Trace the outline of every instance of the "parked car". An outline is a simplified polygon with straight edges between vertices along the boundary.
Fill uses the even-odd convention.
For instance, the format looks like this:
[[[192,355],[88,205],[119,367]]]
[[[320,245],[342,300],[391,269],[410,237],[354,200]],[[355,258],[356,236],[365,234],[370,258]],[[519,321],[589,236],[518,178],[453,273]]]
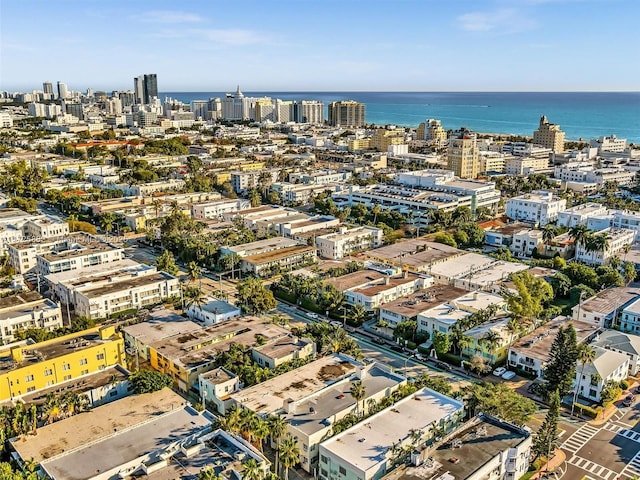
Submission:
[[[501,375],[501,378],[505,380],[509,380],[515,377],[516,375],[516,373],[512,371],[507,371]]]
[[[423,354],[417,353],[414,356],[417,360],[422,361],[426,361],[426,357]]]
[[[404,353],[404,348],[402,346],[398,345],[392,345],[391,348],[391,350],[402,353],[403,351]]]
[[[534,395],[539,396],[541,395],[542,391],[542,384],[533,382],[527,388],[527,392]]]
[[[507,371],[505,367],[499,367],[494,370],[493,373],[494,376],[500,377]]]
[[[435,366],[443,370],[448,371],[452,371],[452,367],[448,364],[442,361],[436,361],[435,364]]]
[[[373,340],[373,342],[380,345],[384,345],[386,343],[383,339],[379,337],[375,337]]]
[[[307,312],[307,316],[313,319],[318,319],[318,314],[313,312],[309,312],[308,314]]]
[[[337,328],[338,327],[342,327],[342,323],[338,321],[329,321],[330,325]]]
[[[633,402],[633,397],[631,396],[629,396],[625,398],[622,403],[622,406],[626,407],[630,407],[631,406]]]

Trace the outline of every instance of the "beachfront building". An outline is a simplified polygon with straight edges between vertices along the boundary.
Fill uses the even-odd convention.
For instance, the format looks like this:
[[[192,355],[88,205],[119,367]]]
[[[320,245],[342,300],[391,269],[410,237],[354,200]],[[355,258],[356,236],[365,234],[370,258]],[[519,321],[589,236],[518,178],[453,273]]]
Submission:
[[[540,119],[539,128],[533,133],[533,144],[540,145],[549,148],[554,152],[564,152],[565,132],[561,131],[559,125],[549,123],[546,116],[543,115]]]
[[[560,212],[566,209],[566,200],[558,197],[554,196],[552,192],[543,190],[538,190],[530,193],[508,199],[506,203],[506,215],[511,219],[520,221],[536,225],[543,226],[556,220]]]
[[[350,100],[344,100],[329,103],[328,108],[328,123],[333,126],[346,127],[360,127],[365,125],[365,104]]]
[[[396,457],[403,447],[415,448],[434,438],[442,432],[446,434],[456,429],[461,423],[464,413],[464,406],[461,402],[426,388],[420,390],[320,444],[318,477],[322,480],[330,480],[336,478],[352,480],[376,480],[382,478],[396,461]]]
[[[437,144],[441,144],[446,142],[447,132],[442,126],[441,121],[436,119],[428,119],[424,122],[420,123],[416,131],[416,136],[418,140],[423,140]]]
[[[325,258],[337,260],[354,253],[382,246],[384,234],[380,228],[364,226],[350,229],[343,227],[337,232],[315,237],[315,245],[320,256]]]
[[[480,164],[478,154],[477,135],[465,129],[454,132],[450,137],[447,153],[447,168],[453,171],[456,176],[465,179],[473,179],[477,178],[480,170]]]

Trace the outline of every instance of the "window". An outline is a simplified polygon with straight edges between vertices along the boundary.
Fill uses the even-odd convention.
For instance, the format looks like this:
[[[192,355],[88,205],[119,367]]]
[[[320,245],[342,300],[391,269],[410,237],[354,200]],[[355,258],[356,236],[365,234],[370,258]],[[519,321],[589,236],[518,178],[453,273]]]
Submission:
[[[32,375],[27,375],[25,378],[25,382],[33,382],[34,380],[34,375],[30,374]]]
[[[340,475],[346,476],[344,475],[346,475],[346,471],[345,467],[341,466],[340,465],[339,470]]]
[[[327,457],[323,455],[320,455],[320,461],[323,463],[327,463]]]
[[[83,365],[87,365],[87,363],[88,363],[86,358],[82,358],[80,361],[80,365],[82,366]]]
[[[105,356],[104,357],[104,353],[99,353],[96,358],[98,359],[96,360],[104,360]]]
[[[31,387],[27,387],[27,392],[30,392],[35,391],[36,387],[35,389],[35,386],[29,386]]]
[[[85,369],[81,371],[81,375],[85,375],[89,373],[89,370],[87,369]]]
[[[65,375],[63,379],[64,381],[71,380],[72,378],[72,376],[70,375]]]
[[[590,389],[589,392],[589,396],[594,397],[596,397],[596,392],[597,394],[596,390],[592,389]]]
[[[66,371],[69,370],[70,370],[71,367],[70,364],[67,363],[63,364],[63,365],[62,369]]]
[[[113,390],[109,392],[109,396],[112,397],[114,397],[118,395],[118,391],[117,390]]]

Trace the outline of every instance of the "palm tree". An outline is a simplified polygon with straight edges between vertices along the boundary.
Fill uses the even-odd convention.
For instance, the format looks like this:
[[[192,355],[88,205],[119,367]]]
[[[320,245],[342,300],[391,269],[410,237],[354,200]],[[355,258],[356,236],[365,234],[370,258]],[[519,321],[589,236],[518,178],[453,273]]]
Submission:
[[[221,258],[221,262],[224,268],[231,271],[232,279],[235,279],[235,267],[241,262],[242,258],[239,254],[235,253],[231,253],[226,255]]]
[[[354,324],[358,326],[362,324],[367,317],[367,313],[364,307],[360,304],[355,304],[351,309],[349,313],[349,317]]]
[[[489,330],[482,338],[480,341],[486,348],[488,353],[492,358],[495,354],[495,351],[498,347],[502,339],[498,333],[493,330]]]
[[[76,227],[76,223],[78,222],[78,216],[75,214],[70,214],[67,220],[68,224],[69,224],[70,232],[74,232]]]
[[[374,214],[373,224],[376,225],[377,219],[378,214],[382,212],[382,207],[378,204],[377,204],[373,207],[372,211]]]
[[[264,473],[260,466],[256,460],[252,458],[243,463],[242,478],[244,480],[262,480],[264,477]]]
[[[589,345],[585,344],[581,344],[578,349],[578,361],[581,365],[581,371],[577,381],[575,387],[571,411],[571,415],[573,415],[575,404],[578,394],[579,387],[584,371],[585,367],[588,363],[592,363],[595,359],[596,355],[596,351]]]
[[[350,393],[352,397],[356,400],[357,414],[359,418],[361,414],[360,407],[360,402],[366,395],[366,388],[363,384],[361,380],[358,380],[353,383],[350,389]]]
[[[279,453],[282,465],[285,469],[284,479],[288,480],[289,476],[289,469],[296,465],[300,460],[300,452],[295,439],[290,436],[286,436],[282,441],[279,446]]]
[[[287,423],[284,418],[278,415],[271,415],[267,421],[269,428],[271,438],[276,444],[275,450],[276,454],[275,459],[275,470],[276,474],[279,474],[279,459],[280,453],[279,446],[280,440],[285,433],[287,428]]]
[[[220,418],[220,427],[224,430],[234,434],[239,434],[241,427],[241,410],[235,406],[233,406],[226,412],[225,416]]]
[[[200,278],[201,274],[201,270],[199,266],[195,261],[191,261],[187,266],[187,271],[189,279],[189,283],[197,281]]]
[[[548,224],[542,228],[542,238],[544,243],[547,244],[549,243],[555,238],[556,234],[556,229],[554,225]]]
[[[255,440],[258,448],[262,453],[263,449],[263,443],[264,439],[268,437],[270,433],[269,425],[266,420],[258,416],[254,426],[253,433],[253,437]]]
[[[513,341],[514,336],[518,334],[520,332],[521,326],[517,319],[513,318],[512,318],[507,322],[506,327],[507,332],[509,332],[510,336],[510,340],[509,342],[510,346]]]
[[[111,232],[116,221],[116,216],[112,213],[109,212],[104,214],[100,217],[100,227],[108,233],[110,233]]]
[[[573,238],[576,245],[583,243],[583,242],[589,231],[586,225],[580,224],[570,228],[569,233],[570,238]]]
[[[199,472],[197,476],[197,480],[224,480],[224,476],[223,478],[222,475],[217,475],[215,472],[215,468],[213,467],[209,467],[204,469],[203,469]]]

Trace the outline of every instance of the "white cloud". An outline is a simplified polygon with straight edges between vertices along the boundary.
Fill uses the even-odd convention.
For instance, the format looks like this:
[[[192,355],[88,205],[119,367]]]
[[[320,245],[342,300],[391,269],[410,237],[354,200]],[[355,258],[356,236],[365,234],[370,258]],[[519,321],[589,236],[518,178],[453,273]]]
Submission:
[[[148,23],[178,24],[181,23],[197,23],[203,21],[202,17],[194,13],[179,11],[158,10],[156,11],[148,11],[136,16],[135,18]]]
[[[536,22],[531,18],[526,17],[514,9],[498,9],[493,11],[475,12],[465,14],[458,17],[460,28],[467,31],[474,32],[491,32],[500,34],[509,33],[515,33],[531,29],[536,26]]]

